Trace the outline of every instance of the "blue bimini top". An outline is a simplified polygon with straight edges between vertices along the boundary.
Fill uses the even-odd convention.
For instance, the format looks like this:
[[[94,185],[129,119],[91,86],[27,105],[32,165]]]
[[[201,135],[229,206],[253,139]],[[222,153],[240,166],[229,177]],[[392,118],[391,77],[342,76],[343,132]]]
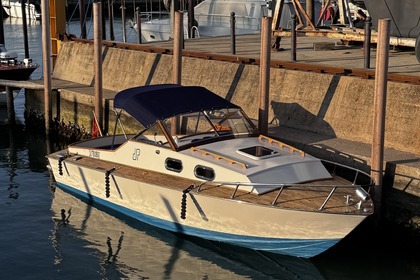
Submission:
[[[183,114],[208,110],[216,110],[234,108],[240,109],[240,107],[234,104],[203,87],[199,86],[185,86],[174,84],[160,84],[158,85],[152,85],[129,88],[117,93],[114,99],[114,108],[124,110],[146,128],[154,124],[159,120],[163,120],[172,117]]]

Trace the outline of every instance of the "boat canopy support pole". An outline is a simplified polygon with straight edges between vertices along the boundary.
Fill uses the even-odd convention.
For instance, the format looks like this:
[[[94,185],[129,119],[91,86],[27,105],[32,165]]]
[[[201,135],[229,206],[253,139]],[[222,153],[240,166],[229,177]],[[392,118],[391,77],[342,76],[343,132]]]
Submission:
[[[113,137],[111,147],[112,150],[115,140],[117,125],[117,123],[120,127],[125,138],[125,139],[129,139],[128,138],[126,134],[125,130],[120,118],[121,117],[122,109],[118,114],[116,110],[114,110],[116,117],[116,121],[114,126]]]

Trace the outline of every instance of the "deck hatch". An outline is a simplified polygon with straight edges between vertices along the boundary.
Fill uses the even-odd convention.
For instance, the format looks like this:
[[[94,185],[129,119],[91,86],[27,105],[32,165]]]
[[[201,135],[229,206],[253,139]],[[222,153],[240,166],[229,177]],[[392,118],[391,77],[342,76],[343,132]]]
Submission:
[[[263,146],[253,146],[251,147],[243,148],[237,150],[237,153],[257,160],[279,155],[280,154],[276,151],[269,148],[267,148]]]

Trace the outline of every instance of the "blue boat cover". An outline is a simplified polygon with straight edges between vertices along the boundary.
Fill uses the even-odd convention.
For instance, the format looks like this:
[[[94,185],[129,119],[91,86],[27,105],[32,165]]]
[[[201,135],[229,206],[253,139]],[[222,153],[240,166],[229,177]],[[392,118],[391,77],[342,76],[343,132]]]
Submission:
[[[182,114],[197,112],[204,110],[215,110],[233,108],[241,108],[203,87],[197,86],[185,86],[174,84],[160,84],[158,85],[152,85],[129,88],[117,93],[114,99],[114,108],[123,109],[139,122],[146,128],[154,124],[159,120],[163,120],[167,118]]]

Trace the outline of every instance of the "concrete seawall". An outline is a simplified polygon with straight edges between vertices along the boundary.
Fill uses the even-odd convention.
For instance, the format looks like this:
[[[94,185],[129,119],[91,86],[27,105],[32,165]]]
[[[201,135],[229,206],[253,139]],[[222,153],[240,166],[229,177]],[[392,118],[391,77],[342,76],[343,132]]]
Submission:
[[[319,157],[334,159],[340,158],[343,162],[369,171],[370,161],[370,145],[372,137],[374,81],[355,77],[331,75],[271,68],[270,77],[270,110],[269,115],[270,133],[283,140]],[[385,158],[387,171],[392,173],[385,175],[392,179],[391,189],[400,190],[396,203],[402,206],[412,204],[414,213],[405,218],[405,223],[416,223],[416,229],[420,229],[420,211],[417,206],[420,195],[420,104],[420,86],[393,82],[389,82],[387,96],[386,140],[385,138],[386,153]],[[259,66],[249,65],[187,57],[182,58],[182,84],[204,86],[231,101],[241,106],[251,118],[257,119],[259,99]],[[70,103],[69,108],[60,108],[60,118],[77,123],[89,129],[91,124],[92,108],[94,101],[94,64],[93,45],[70,41],[63,43],[54,68],[53,78],[81,84],[77,87],[60,89],[61,104]],[[113,110],[112,98],[117,91],[130,87],[151,84],[172,83],[172,56],[168,55],[104,47],[103,52],[103,80],[105,107]],[[38,104],[42,103],[42,92],[35,94],[29,93],[26,98]],[[108,118],[109,127],[113,128],[113,113]],[[406,194],[407,198],[401,198],[400,193]]]
[[[353,77],[341,77],[332,75],[277,69],[271,69],[270,90],[270,105],[269,122],[275,125],[279,125],[364,143],[370,143],[372,138],[374,80],[369,80]],[[258,101],[259,67],[254,65],[247,65],[183,57],[182,85],[202,85],[243,107],[252,119],[258,117]],[[172,56],[112,48],[104,48],[103,61],[103,87],[114,92],[130,87],[148,84],[172,83]],[[420,155],[420,131],[419,127],[420,113],[420,86],[388,82],[386,132],[385,147]],[[93,86],[94,79],[93,50],[92,45],[66,41],[63,45],[54,70],[53,77],[86,85]]]

